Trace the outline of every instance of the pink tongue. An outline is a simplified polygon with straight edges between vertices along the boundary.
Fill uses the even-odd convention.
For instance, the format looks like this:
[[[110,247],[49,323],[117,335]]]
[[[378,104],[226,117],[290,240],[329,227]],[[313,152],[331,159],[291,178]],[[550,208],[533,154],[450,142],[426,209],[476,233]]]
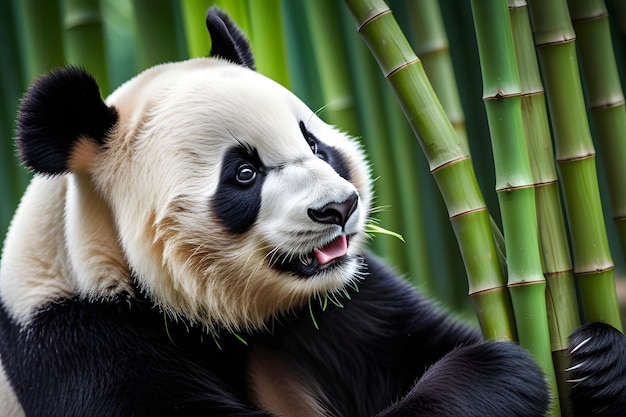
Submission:
[[[341,235],[333,241],[324,247],[320,249],[315,249],[314,254],[317,260],[320,265],[324,265],[339,257],[344,256],[347,252],[348,245],[346,235]]]

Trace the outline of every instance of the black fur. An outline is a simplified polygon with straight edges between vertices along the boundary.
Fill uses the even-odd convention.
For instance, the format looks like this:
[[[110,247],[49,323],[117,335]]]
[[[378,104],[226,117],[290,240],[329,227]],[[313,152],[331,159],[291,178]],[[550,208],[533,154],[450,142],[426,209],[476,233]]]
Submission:
[[[249,152],[241,147],[234,147],[225,154],[222,162],[219,185],[216,192],[211,200],[211,212],[215,213],[224,225],[233,233],[240,234],[248,230],[254,223],[258,215],[261,204],[261,192],[264,180],[264,167],[256,151]],[[256,177],[251,183],[241,184],[237,179],[238,170],[244,164],[248,164],[256,170]]]
[[[572,404],[578,415],[610,417],[626,417],[626,337],[621,333],[609,325],[601,323],[591,323],[578,328],[570,337],[570,345],[569,349],[571,361],[568,376],[571,385],[570,389]]]
[[[206,18],[206,25],[211,37],[212,41],[210,56],[221,57],[239,65],[255,70],[255,63],[249,43],[246,37],[225,13],[214,6],[208,10]]]
[[[7,373],[28,416],[65,417],[94,415],[101,416],[271,416],[251,405],[246,388],[245,364],[250,350],[260,346],[270,349],[285,363],[307,380],[315,381],[327,399],[324,405],[334,417],[379,416],[543,416],[548,406],[548,390],[540,370],[527,353],[514,344],[499,342],[481,342],[477,332],[450,320],[424,300],[407,284],[384,267],[374,257],[366,256],[364,273],[368,276],[340,307],[331,303],[324,309],[315,301],[311,312],[306,308],[272,324],[272,332],[243,335],[248,345],[227,334],[220,335],[218,342],[187,323],[166,322],[163,314],[140,296],[110,301],[89,301],[71,298],[52,303],[24,330],[13,322],[4,310],[0,313],[0,350]],[[312,314],[319,329],[315,328]]]
[[[17,143],[21,160],[30,168],[39,173],[52,175],[68,172],[68,164],[74,145],[81,136],[101,145],[110,129],[116,124],[118,116],[116,110],[106,106],[101,97],[98,85],[93,77],[85,71],[75,67],[67,67],[47,74],[35,80],[24,96],[19,110],[17,122]]]

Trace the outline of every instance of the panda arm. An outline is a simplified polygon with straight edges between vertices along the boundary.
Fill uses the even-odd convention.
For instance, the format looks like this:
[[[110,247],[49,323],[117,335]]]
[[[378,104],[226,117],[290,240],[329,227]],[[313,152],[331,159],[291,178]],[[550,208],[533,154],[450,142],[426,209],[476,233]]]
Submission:
[[[267,413],[254,409],[246,404],[235,379],[227,382],[221,376],[218,361],[232,363],[230,372],[236,375],[243,360],[237,360],[239,350],[227,358],[214,359],[217,349],[212,339],[203,344],[183,338],[188,334],[184,326],[170,325],[174,343],[164,331],[163,316],[153,309],[141,310],[133,301],[123,300],[110,302],[84,301],[74,298],[47,306],[28,326],[20,327],[11,319],[4,309],[0,309],[0,350],[6,372],[25,411],[28,416],[176,416],[241,416],[270,417]]]
[[[341,307],[328,305],[325,309],[313,305],[312,312],[318,329],[311,324],[312,318],[304,317],[297,327],[291,328],[282,348],[292,365],[323,389],[323,394],[332,415],[429,416],[542,416],[548,405],[548,391],[542,372],[525,351],[515,344],[500,342],[484,342],[477,330],[453,320],[432,305],[375,257],[366,254],[364,279]]]

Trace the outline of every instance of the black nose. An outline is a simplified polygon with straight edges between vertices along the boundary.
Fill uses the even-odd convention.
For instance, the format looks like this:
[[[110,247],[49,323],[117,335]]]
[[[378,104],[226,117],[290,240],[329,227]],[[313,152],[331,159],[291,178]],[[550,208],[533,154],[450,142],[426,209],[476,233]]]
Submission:
[[[342,202],[332,202],[327,204],[318,210],[314,209],[308,209],[308,214],[310,218],[316,222],[327,224],[335,224],[340,226],[343,228],[350,217],[357,207],[358,203],[358,197],[356,193],[353,193],[348,199]]]

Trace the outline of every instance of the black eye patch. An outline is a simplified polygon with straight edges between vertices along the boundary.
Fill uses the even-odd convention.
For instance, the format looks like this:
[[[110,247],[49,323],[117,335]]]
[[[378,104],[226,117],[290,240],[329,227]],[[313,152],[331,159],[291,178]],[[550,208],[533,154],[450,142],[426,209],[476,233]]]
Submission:
[[[250,151],[238,146],[228,150],[224,156],[217,190],[210,202],[212,210],[229,230],[234,233],[239,234],[247,232],[257,219],[261,204],[261,194],[264,178],[264,168],[256,150]]]
[[[351,178],[349,166],[343,155],[333,147],[328,145],[321,141],[306,129],[304,122],[300,122],[299,125],[304,138],[311,149],[318,157],[328,163],[340,176],[350,182]]]

